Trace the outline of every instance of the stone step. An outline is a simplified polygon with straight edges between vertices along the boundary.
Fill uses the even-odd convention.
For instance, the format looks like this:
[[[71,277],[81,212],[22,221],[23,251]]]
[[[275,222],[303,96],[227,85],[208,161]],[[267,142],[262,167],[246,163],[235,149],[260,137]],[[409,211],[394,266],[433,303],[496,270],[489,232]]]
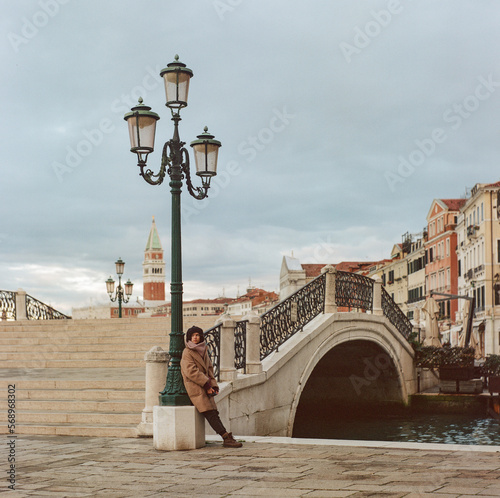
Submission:
[[[54,360],[41,358],[38,360],[3,360],[0,366],[5,369],[30,369],[53,368],[136,368],[145,367],[145,362],[141,359],[122,359],[118,360],[114,359],[106,360]]]
[[[24,424],[16,428],[16,434],[49,435],[62,435],[75,436],[98,437],[115,437],[134,438],[138,436],[137,428],[129,425],[116,426],[102,425],[97,424],[93,425],[69,425],[47,424]],[[7,434],[8,432],[6,425],[0,425],[0,434]]]
[[[119,390],[138,390],[144,392],[145,388],[145,380],[126,380],[108,379],[104,380],[82,379],[71,380],[61,379],[0,379],[0,391],[7,391],[9,384],[15,384],[16,388],[16,397],[19,391],[32,389],[49,390],[83,390],[87,389],[94,390],[108,389]],[[82,376],[85,376],[83,369]]]
[[[0,331],[26,331],[49,328],[69,331],[78,330],[83,328],[91,330],[114,330],[119,328],[124,330],[142,328],[155,328],[169,326],[170,322],[170,317],[155,318],[139,319],[134,318],[114,319],[99,319],[77,320],[37,320],[9,321],[0,323]],[[213,321],[216,321],[214,316]]]
[[[119,389],[80,389],[76,390],[72,389],[43,389],[30,386],[30,389],[20,389],[16,383],[16,400],[75,400],[75,398],[82,400],[104,401],[111,400],[144,401],[145,397],[145,393],[143,389]]]
[[[75,392],[75,399],[71,400],[16,400],[16,410],[25,411],[55,411],[68,413],[72,412],[115,413],[134,413],[141,414],[145,403],[144,401],[116,401],[118,400],[102,401],[78,400],[78,392]],[[5,414],[8,406],[7,400],[0,400],[0,411],[1,409]]]
[[[139,341],[132,342],[130,341],[124,341],[120,343],[108,344],[87,343],[83,344],[78,344],[73,342],[69,344],[58,344],[48,341],[44,344],[4,344],[0,346],[2,352],[17,352],[48,351],[56,349],[58,351],[71,351],[78,352],[101,351],[142,351],[146,352],[151,348],[146,348],[153,342],[148,337]],[[155,345],[159,345],[165,350],[164,346],[168,339],[162,338],[154,342]]]
[[[46,360],[123,360],[144,360],[145,351],[95,351],[87,352],[57,351],[57,345],[54,345],[52,350],[44,351],[16,352],[0,353],[0,361],[2,361],[2,367],[5,361],[13,360],[18,361],[27,361],[40,359],[42,357]]]
[[[25,424],[36,424],[40,425],[51,424],[88,425],[95,425],[95,424],[112,426],[121,425],[137,426],[141,421],[141,413],[100,413],[78,412],[38,411],[28,411],[16,410],[16,429]]]
[[[114,337],[118,336],[123,337],[133,337],[139,335],[151,335],[155,336],[164,335],[164,336],[168,335],[166,328],[159,327],[154,329],[137,327],[136,329],[123,329],[119,328],[105,331],[96,329],[91,329],[83,328],[76,330],[68,331],[53,329],[43,329],[23,331],[1,331],[0,333],[2,338],[35,338],[42,337],[63,338],[67,337],[72,338],[83,336],[84,337]]]
[[[134,337],[115,336],[111,337],[92,337],[80,336],[73,338],[65,338],[68,340],[54,340],[54,338],[44,337],[37,337],[5,338],[0,337],[0,346],[7,345],[52,345],[56,343],[64,345],[73,344],[77,345],[94,344],[112,345],[113,344],[147,344],[151,343],[158,344],[168,343],[169,339],[168,335],[150,335],[140,334]]]

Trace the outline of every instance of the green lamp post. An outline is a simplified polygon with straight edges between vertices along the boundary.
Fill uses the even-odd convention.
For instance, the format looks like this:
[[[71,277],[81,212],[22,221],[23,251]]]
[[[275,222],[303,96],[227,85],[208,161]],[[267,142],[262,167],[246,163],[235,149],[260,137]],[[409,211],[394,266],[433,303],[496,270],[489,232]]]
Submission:
[[[196,167],[196,175],[201,178],[202,187],[192,187],[188,151],[179,137],[178,126],[181,119],[180,110],[187,105],[189,85],[193,72],[182,63],[176,54],[175,61],[170,63],[160,73],[164,80],[167,107],[171,110],[171,118],[174,123],[174,131],[172,139],[164,143],[160,169],[157,174],[146,168],[147,157],[154,149],[156,123],[159,118],[140,98],[138,105],[132,108],[124,117],[128,124],[132,152],[137,154],[140,174],[146,182],[152,185],[160,185],[168,173],[170,181],[172,207],[171,236],[171,326],[169,354],[170,360],[165,388],[160,394],[159,401],[161,406],[183,406],[191,404],[183,383],[180,368],[180,359],[184,348],[182,295],[183,291],[181,243],[181,194],[182,180],[185,179],[188,191],[194,198],[201,200],[207,197],[211,179],[217,172],[218,149],[222,146],[207,129],[190,144],[193,148]]]
[[[119,311],[119,318],[122,318],[122,303],[128,303],[133,291],[133,283],[129,280],[125,283],[123,288],[121,284],[121,278],[124,272],[124,267],[125,263],[119,258],[115,263],[116,268],[116,272],[119,278],[118,286],[115,294],[114,286],[115,282],[110,275],[109,279],[106,282],[106,286],[111,302],[116,302],[118,299]]]

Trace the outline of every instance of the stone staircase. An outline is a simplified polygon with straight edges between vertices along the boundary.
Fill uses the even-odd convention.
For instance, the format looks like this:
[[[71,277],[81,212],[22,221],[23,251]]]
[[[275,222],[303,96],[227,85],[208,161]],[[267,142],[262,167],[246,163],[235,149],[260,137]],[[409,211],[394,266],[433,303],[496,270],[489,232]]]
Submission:
[[[16,434],[56,434],[65,435],[137,437],[136,427],[141,421],[141,414],[145,404],[145,353],[154,346],[159,346],[168,351],[170,318],[126,318],[101,320],[68,320],[0,322],[0,411],[5,414],[8,408],[7,390],[9,385],[15,385],[15,400]],[[6,416],[0,420],[0,433],[7,433]]]

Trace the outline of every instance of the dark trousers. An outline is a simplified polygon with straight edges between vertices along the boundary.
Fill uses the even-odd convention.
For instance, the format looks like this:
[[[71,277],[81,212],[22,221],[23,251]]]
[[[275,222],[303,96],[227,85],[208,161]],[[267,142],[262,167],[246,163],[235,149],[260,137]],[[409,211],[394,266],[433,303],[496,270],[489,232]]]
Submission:
[[[208,422],[214,431],[221,436],[227,432],[219,417],[219,412],[216,410],[209,410],[211,411],[202,412],[202,414]]]

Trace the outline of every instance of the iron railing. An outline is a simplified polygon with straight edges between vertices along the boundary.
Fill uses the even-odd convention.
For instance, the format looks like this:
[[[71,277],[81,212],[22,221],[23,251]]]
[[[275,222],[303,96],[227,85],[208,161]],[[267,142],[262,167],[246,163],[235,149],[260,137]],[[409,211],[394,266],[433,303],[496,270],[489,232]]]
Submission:
[[[411,323],[407,316],[404,314],[400,308],[394,301],[385,289],[382,286],[382,307],[383,313],[395,327],[405,338],[405,339],[409,340],[413,328]]]
[[[235,366],[236,370],[243,369],[246,374],[246,336],[247,326],[248,320],[244,320],[236,323],[235,332],[235,342],[234,346],[235,350]]]
[[[260,340],[260,359],[262,360],[278,349],[282,344],[299,331],[314,318],[324,311],[325,296],[326,274],[322,274],[265,313],[261,315]],[[374,281],[365,276],[348,272],[336,271],[336,294],[335,298],[337,307],[369,311],[373,310]],[[412,331],[412,323],[382,286],[382,309],[384,314],[400,333],[409,341]],[[246,333],[248,320],[238,321],[235,330],[235,369],[246,369]],[[208,350],[218,380],[220,371],[220,347],[221,323],[205,332],[205,338],[208,346]]]
[[[293,335],[304,327],[309,322],[324,310],[325,286],[326,278],[324,273],[297,291],[286,299],[275,306],[261,316],[260,353],[261,360],[265,358],[274,351]]]
[[[30,320],[41,320],[64,319],[70,319],[72,318],[56,310],[50,306],[36,299],[29,295],[26,295],[25,301],[26,313],[26,318]],[[23,317],[23,313],[19,312],[17,309],[17,292],[15,292],[0,290],[0,319],[12,320],[16,320],[20,313]]]
[[[214,369],[214,376],[218,381],[220,377],[220,346],[221,330],[222,324],[218,324],[208,330],[204,333],[204,337],[207,347],[208,354],[212,362]]]
[[[16,293],[8,291],[0,290],[0,319],[5,320],[16,320]]]
[[[337,307],[346,307],[350,309],[354,309],[371,310],[373,306],[373,289],[374,281],[365,276],[349,272],[337,271],[335,283],[336,283],[335,296]]]
[[[67,316],[42,302],[36,299],[29,295],[26,295],[26,312],[28,320],[41,320],[64,319],[70,319],[71,317]]]

